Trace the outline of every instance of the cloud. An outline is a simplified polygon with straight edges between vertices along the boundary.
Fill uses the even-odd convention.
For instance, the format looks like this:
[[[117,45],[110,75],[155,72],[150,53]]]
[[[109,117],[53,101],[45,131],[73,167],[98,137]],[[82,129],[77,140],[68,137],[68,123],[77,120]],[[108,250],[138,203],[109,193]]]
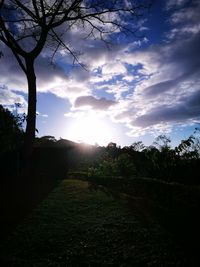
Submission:
[[[21,105],[25,108],[27,107],[27,103],[23,96],[15,93],[11,91],[7,88],[3,86],[1,87],[0,88],[0,103],[1,105],[10,106],[16,103],[22,104]]]
[[[82,31],[74,29],[71,31],[67,31],[63,37],[76,51],[80,52],[79,56],[80,62],[84,62],[86,64],[88,71],[86,71],[76,64],[72,68],[72,59],[66,51],[61,50],[56,56],[54,65],[50,65],[52,50],[48,48],[42,51],[41,55],[37,59],[35,64],[37,80],[37,92],[46,93],[50,92],[59,97],[68,99],[72,103],[79,96],[92,94],[92,90],[98,82],[103,82],[112,80],[116,76],[122,75],[122,77],[126,76],[129,81],[131,80],[131,76],[127,76],[127,71],[125,65],[120,61],[121,55],[126,47],[126,45],[110,45],[110,50],[105,43],[91,38],[83,39],[84,36]],[[3,84],[7,86],[10,90],[15,91],[22,92],[27,94],[27,83],[25,75],[21,70],[11,52],[7,47],[1,45],[4,55],[5,55],[1,61],[0,70],[0,78]],[[112,91],[116,88],[115,92],[117,91],[121,92],[127,90],[124,84],[123,88],[117,84],[112,86]],[[62,25],[58,31],[63,31]]]
[[[187,3],[187,5],[180,5],[180,7],[175,9],[176,10],[170,14],[169,21],[172,25],[172,29],[167,33],[167,37],[170,39],[178,39],[186,37],[190,37],[200,32],[200,23],[199,19],[200,7],[200,2],[196,0],[191,0],[193,1],[182,1]]]
[[[135,77],[130,75],[124,75],[123,80],[127,81],[128,82],[132,82],[133,81]]]
[[[2,51],[3,55],[4,56],[0,58],[0,80],[2,85],[4,85],[10,90],[20,91],[23,92],[27,90],[26,79],[24,74],[20,68],[19,67],[17,62],[13,56],[10,50],[0,42],[0,51]]]
[[[141,116],[139,116],[133,121],[131,123],[133,126],[145,128],[151,126],[153,126],[157,124],[164,124],[172,122],[173,123],[180,123],[180,122],[184,123],[188,120],[192,121],[193,120],[195,121],[200,119],[200,101],[200,90],[198,93],[198,100],[197,99],[195,100],[196,96],[197,95],[193,96],[189,100],[176,106],[171,107],[169,106],[159,106],[151,110],[147,113]]]
[[[103,66],[102,69],[102,74],[105,75],[109,74],[113,76],[114,75],[125,74],[127,71],[124,65],[120,62],[113,62],[115,63],[111,62],[113,63],[108,63]]]
[[[175,125],[191,124],[200,120],[200,100],[199,96],[200,84],[200,58],[197,56],[199,52],[200,33],[190,35],[183,40],[175,38],[169,42],[151,46],[140,51],[126,52],[123,58],[123,62],[133,66],[135,69],[135,76],[140,78],[132,82],[133,90],[124,101],[124,108],[120,111],[120,107],[115,106],[116,110],[113,109],[113,117],[116,121],[123,122],[128,126],[130,135],[140,134],[147,132],[151,132],[155,129],[164,130],[170,129]]]
[[[177,85],[176,80],[169,80],[167,81],[163,81],[145,88],[145,93],[143,93],[147,96],[145,97],[156,97],[154,96],[159,95],[166,92],[167,91],[169,91],[172,87]]]
[[[98,99],[92,96],[81,96],[76,99],[74,104],[75,108],[77,108],[87,106],[91,107],[93,109],[101,110],[105,110],[109,108],[111,106],[117,103],[111,100],[108,100],[104,98],[102,98]]]
[[[67,72],[64,66],[59,64],[51,65],[50,63],[50,59],[46,54],[45,58],[43,53],[37,59],[35,63],[35,69],[37,80],[37,92],[43,93],[47,93],[51,92],[57,96],[68,99],[72,102],[79,96],[90,92],[88,81],[90,73],[84,70],[79,67],[69,68]],[[0,76],[1,84],[6,86],[10,91],[21,94],[21,92],[27,94],[27,81],[25,76],[11,52],[7,47],[1,45],[1,49],[4,55],[1,59],[0,70]]]
[[[189,1],[187,0],[168,0],[166,4],[166,7],[168,10],[173,8],[178,7],[180,8],[182,6]]]

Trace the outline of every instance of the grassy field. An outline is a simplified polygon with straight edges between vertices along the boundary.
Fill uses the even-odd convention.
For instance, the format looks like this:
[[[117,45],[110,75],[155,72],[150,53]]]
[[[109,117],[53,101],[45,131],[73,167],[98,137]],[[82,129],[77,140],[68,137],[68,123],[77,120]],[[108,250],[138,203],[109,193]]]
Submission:
[[[1,243],[0,248],[0,262],[1,266],[11,266],[15,267],[32,266],[36,267],[39,266],[188,266],[182,251],[172,240],[169,234],[154,220],[146,220],[141,214],[139,207],[130,208],[125,198],[118,199],[109,194],[104,192],[103,188],[99,188],[89,185],[87,181],[83,181],[73,179],[69,180],[64,180],[32,213],[17,229],[17,230]]]
[[[199,245],[200,235],[200,219],[199,215],[200,199],[200,187],[196,186],[187,186],[175,183],[168,183],[154,179],[137,177],[130,179],[119,178],[91,177],[90,180],[94,187],[102,186],[116,198],[126,199],[130,208],[134,214],[140,214],[140,218],[144,219],[148,222],[154,221],[167,231],[171,236],[175,242],[181,246],[185,256],[190,260],[187,266],[200,266],[200,259],[199,255],[200,249]]]

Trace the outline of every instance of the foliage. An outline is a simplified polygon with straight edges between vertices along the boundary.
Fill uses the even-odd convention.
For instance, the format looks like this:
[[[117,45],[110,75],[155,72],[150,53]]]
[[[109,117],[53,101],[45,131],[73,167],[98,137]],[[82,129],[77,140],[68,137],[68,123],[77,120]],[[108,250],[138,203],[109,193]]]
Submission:
[[[14,114],[12,113],[7,109],[0,105],[0,159],[1,163],[0,166],[0,171],[4,174],[8,174],[12,172],[15,172],[19,170],[20,162],[20,156],[23,144],[24,144],[23,120],[23,115],[21,116],[17,114],[14,117]]]
[[[142,151],[145,147],[143,143],[141,142],[143,141],[137,141],[139,142],[134,142],[130,147],[131,150],[136,151]]]
[[[109,145],[106,152],[103,156],[102,160],[101,160],[88,169],[88,174],[90,177],[93,176],[107,176],[111,177],[116,176],[122,176],[126,178],[133,176],[136,172],[135,166],[130,155],[127,153],[121,153],[121,149],[116,147],[112,147],[112,149]]]
[[[56,144],[57,141],[55,137],[53,136],[46,135],[48,136],[43,136],[39,138],[36,138],[35,143],[36,144],[39,146],[50,146]]]
[[[18,148],[21,144],[23,139],[23,135],[22,122],[21,118],[19,115],[15,116],[7,109],[0,105],[0,138],[1,150],[1,154],[8,152],[11,152]]]
[[[198,128],[196,128],[193,135],[190,135],[188,139],[184,140],[182,140],[180,144],[175,149],[179,156],[180,154],[181,156],[181,157],[188,160],[195,159],[195,158],[198,159],[200,158],[200,129]]]
[[[176,182],[186,184],[199,184],[200,182],[199,178],[200,168],[200,145],[199,130],[196,128],[194,134],[187,139],[181,141],[180,145],[174,148],[170,148],[170,138],[163,135],[158,136],[152,146],[146,147],[141,142],[137,142],[128,147],[121,148],[112,142],[103,150],[100,158],[95,158],[95,154],[93,154],[93,162],[88,163],[88,173],[89,177],[95,176],[104,177],[102,176],[111,177],[132,177],[136,176],[149,177],[169,182]]]
[[[156,138],[153,144],[162,152],[163,151],[168,151],[170,148],[171,139],[165,135],[160,135],[157,137]]]

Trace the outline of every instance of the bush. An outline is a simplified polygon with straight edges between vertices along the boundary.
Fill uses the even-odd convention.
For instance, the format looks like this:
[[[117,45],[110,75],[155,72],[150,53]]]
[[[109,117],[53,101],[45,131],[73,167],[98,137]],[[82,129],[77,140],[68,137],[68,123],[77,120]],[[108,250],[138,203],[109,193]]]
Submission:
[[[22,122],[20,117],[18,116],[14,116],[11,112],[0,105],[0,152],[1,170],[0,168],[1,173],[5,174],[14,172],[19,168],[20,162],[20,152],[23,144],[24,138],[24,133],[22,127]]]
[[[130,155],[126,153],[124,153],[115,158],[110,158],[106,160],[104,160],[97,165],[97,167],[90,167],[88,170],[88,176],[112,176],[120,176],[128,178],[136,174],[136,168]]]

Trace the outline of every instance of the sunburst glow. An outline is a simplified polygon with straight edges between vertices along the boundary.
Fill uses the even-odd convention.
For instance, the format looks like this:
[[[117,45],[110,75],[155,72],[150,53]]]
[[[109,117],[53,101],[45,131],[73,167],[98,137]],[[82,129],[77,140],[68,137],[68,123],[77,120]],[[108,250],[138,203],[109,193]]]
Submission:
[[[106,145],[112,140],[113,136],[111,128],[109,126],[103,118],[100,118],[94,114],[89,114],[85,116],[75,120],[74,122],[69,129],[70,131],[68,134],[71,140],[82,142],[90,144],[94,144],[96,143],[100,145]]]

